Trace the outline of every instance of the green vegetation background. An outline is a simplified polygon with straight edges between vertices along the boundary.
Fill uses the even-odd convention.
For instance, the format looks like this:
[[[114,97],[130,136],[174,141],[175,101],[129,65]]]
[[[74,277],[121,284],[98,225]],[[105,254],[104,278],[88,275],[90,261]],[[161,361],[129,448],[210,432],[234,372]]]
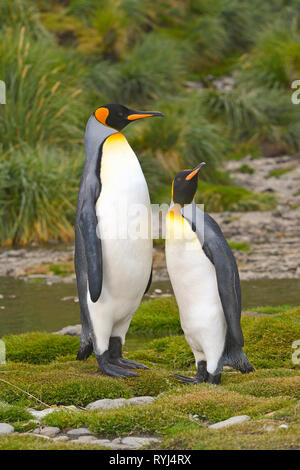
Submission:
[[[258,155],[270,148],[292,153],[300,149],[299,109],[291,103],[291,81],[300,78],[300,5],[297,0],[213,0],[167,0],[156,2],[145,0],[2,0],[0,4],[0,79],[5,81],[7,88],[7,104],[0,107],[0,243],[6,245],[46,241],[50,239],[67,241],[72,239],[77,192],[84,158],[83,141],[85,123],[92,112],[101,104],[116,102],[139,108],[157,109],[165,113],[166,118],[129,126],[125,133],[139,157],[148,182],[153,202],[169,201],[170,183],[175,171],[206,161],[199,188],[199,202],[205,202],[208,210],[263,210],[275,206],[274,196],[267,194],[254,194],[234,186],[224,168],[226,158],[239,158],[249,153]],[[229,74],[235,79],[232,90],[218,89],[213,80]]]

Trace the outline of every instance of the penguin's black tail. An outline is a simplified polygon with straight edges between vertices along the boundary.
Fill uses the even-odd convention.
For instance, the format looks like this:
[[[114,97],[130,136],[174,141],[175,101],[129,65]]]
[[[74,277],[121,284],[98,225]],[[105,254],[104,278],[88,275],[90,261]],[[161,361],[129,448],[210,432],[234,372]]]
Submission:
[[[227,337],[225,349],[223,355],[223,364],[230,366],[242,372],[243,373],[247,373],[252,372],[255,370],[248,359],[242,348],[233,341],[228,338]]]
[[[86,359],[92,354],[93,350],[93,346],[92,341],[88,341],[90,342],[80,342],[79,350],[76,359],[79,360],[84,360]]]

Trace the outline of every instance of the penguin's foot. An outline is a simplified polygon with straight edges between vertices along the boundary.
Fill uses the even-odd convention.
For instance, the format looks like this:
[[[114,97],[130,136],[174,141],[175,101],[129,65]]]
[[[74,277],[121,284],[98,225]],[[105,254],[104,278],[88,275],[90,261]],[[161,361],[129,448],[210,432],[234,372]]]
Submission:
[[[129,377],[138,376],[137,374],[127,369],[116,364],[114,360],[110,358],[109,351],[105,351],[104,353],[100,355],[96,355],[99,370],[105,374],[113,377],[117,377],[124,378]]]
[[[185,384],[189,384],[190,385],[199,383],[199,382],[196,377],[190,377],[177,374],[173,374],[172,377],[176,378],[176,379]]]
[[[77,355],[76,360],[85,360],[92,354],[93,350],[93,346],[92,342],[88,342],[88,343],[81,342],[80,345],[79,350]]]
[[[111,362],[121,367],[132,369],[145,369],[149,370],[150,369],[146,366],[142,364],[132,360],[127,359],[123,357],[116,359],[111,359]]]
[[[209,373],[208,376],[207,383],[214,384],[216,385],[220,384],[221,380],[221,373],[214,375]]]
[[[122,354],[122,343],[120,338],[118,337],[110,337],[109,343],[109,347],[108,349],[111,363],[116,365],[116,366],[125,368],[134,369],[149,369],[149,368],[140,363],[123,357]]]
[[[195,384],[202,383],[206,382],[212,384],[220,384],[221,378],[221,373],[213,375],[213,374],[208,373],[207,368],[207,362],[205,361],[199,361],[197,365],[197,373],[196,377],[189,377],[176,374],[172,376],[174,377],[180,381],[185,384]]]

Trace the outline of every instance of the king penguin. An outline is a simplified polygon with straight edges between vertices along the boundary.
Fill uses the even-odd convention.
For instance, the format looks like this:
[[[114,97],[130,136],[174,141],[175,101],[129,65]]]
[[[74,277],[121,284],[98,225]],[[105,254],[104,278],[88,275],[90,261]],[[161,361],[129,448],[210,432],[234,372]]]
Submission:
[[[150,200],[147,184],[137,157],[120,130],[133,121],[144,118],[164,115],[158,112],[136,111],[119,104],[108,104],[98,108],[88,120],[85,135],[85,143],[86,159],[81,180],[77,206],[75,232],[75,267],[81,315],[82,330],[77,360],[87,359],[94,349],[99,369],[105,374],[116,377],[137,376],[130,369],[147,368],[141,364],[122,357],[122,347],[133,315],[151,282],[152,266],[152,241],[151,236],[137,238],[126,236],[102,236],[110,226],[118,228],[125,223],[135,223],[135,213],[130,211],[130,207],[143,206],[150,215]],[[120,221],[120,212],[121,208],[129,209],[122,214]]]
[[[196,378],[175,375],[175,377],[184,383],[191,384],[206,382],[216,384],[220,383],[223,365],[228,365],[240,370],[243,374],[254,370],[242,349],[244,341],[240,323],[241,313],[241,290],[238,270],[234,256],[220,228],[213,218],[203,211],[195,204],[194,199],[198,184],[198,173],[204,162],[192,170],[181,171],[175,176],[172,186],[172,203],[166,217],[166,254],[167,268],[179,309],[181,325],[186,339],[194,354],[197,370]]]

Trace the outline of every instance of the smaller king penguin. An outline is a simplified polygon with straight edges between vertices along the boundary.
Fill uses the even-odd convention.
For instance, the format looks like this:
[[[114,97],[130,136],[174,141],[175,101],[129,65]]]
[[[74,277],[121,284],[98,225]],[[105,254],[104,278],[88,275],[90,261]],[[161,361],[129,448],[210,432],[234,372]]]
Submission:
[[[213,218],[196,206],[194,199],[198,184],[198,175],[200,168],[206,163],[202,163],[195,168],[179,172],[175,177],[172,186],[172,203],[166,217],[166,258],[168,271],[174,292],[179,308],[181,324],[186,339],[194,354],[197,370],[197,377],[174,376],[182,382],[188,384],[194,384],[204,382],[215,384],[220,384],[223,365],[230,365],[245,374],[254,370],[242,349],[244,342],[240,321],[241,315],[241,290],[238,270],[234,256],[220,228]]]

